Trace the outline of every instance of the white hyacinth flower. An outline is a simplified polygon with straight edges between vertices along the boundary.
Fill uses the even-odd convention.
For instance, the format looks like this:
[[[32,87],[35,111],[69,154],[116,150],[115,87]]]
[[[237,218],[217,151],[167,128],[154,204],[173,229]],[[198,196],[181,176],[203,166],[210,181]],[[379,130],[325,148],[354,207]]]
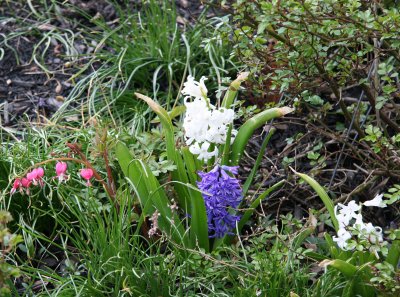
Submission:
[[[182,94],[185,95],[192,97],[199,98],[207,98],[207,93],[208,91],[204,83],[204,81],[208,79],[206,77],[202,77],[199,82],[195,81],[193,76],[189,75],[186,82],[184,83],[184,87],[182,90]]]
[[[387,207],[386,203],[382,200],[383,196],[383,194],[378,194],[380,195],[377,195],[371,200],[364,202],[363,205],[370,207],[372,206],[377,207],[383,208]]]
[[[376,244],[383,241],[382,229],[379,227],[374,226],[372,223],[366,223],[360,231],[359,236],[360,239],[367,239],[370,243],[375,244]]]
[[[200,160],[204,160],[204,162],[206,162],[213,157],[217,156],[218,154],[218,149],[216,148],[211,152],[208,151],[210,146],[210,143],[206,142],[202,143],[201,146],[196,142],[189,147],[189,151],[193,154],[194,154],[198,155],[198,159]]]
[[[355,219],[354,225],[353,225],[356,229],[361,230],[365,228],[365,223],[364,223],[362,214],[358,214]]]
[[[182,93],[187,96],[184,101],[186,112],[183,121],[183,127],[185,131],[185,141],[192,153],[198,155],[198,159],[206,161],[218,154],[217,148],[212,152],[207,152],[211,144],[224,144],[226,140],[229,127],[233,122],[234,118],[234,109],[220,108],[218,109],[210,103],[207,97],[207,89],[204,84],[206,78],[202,77],[199,82],[195,81],[193,77],[189,75],[187,82],[185,82]],[[231,141],[232,143],[237,133],[236,129],[231,129]],[[188,99],[195,97],[191,102]]]
[[[338,222],[340,228],[343,228],[348,226],[352,217],[342,213],[339,213],[335,215]]]
[[[361,205],[358,204],[353,200],[349,202],[347,206],[340,203],[337,204],[342,208],[341,211],[341,212],[345,213],[354,217],[356,216],[356,212],[360,210],[361,209]]]
[[[335,207],[334,209],[336,218],[337,218],[339,225],[339,227],[344,228],[342,227],[347,227],[352,219],[356,219],[358,215],[357,210],[358,212],[361,208],[360,204],[359,206],[355,201],[350,201],[347,206],[343,204],[339,203]],[[338,207],[342,208],[338,212]]]
[[[347,250],[348,246],[348,245],[347,241],[352,237],[351,233],[344,228],[340,228],[337,233],[338,237],[334,236],[332,237],[333,241],[335,241],[342,250]]]

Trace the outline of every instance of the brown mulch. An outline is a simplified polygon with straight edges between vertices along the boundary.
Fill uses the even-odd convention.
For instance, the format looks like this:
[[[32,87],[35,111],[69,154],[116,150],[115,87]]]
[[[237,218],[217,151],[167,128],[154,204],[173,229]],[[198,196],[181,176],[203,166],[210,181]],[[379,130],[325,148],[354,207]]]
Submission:
[[[38,20],[26,1],[8,1],[0,3],[0,48],[5,52],[0,62],[0,125],[4,127],[23,127],[25,122],[42,122],[53,114],[63,103],[68,96],[77,80],[73,77],[86,63],[97,44],[93,41],[88,39],[84,31],[94,26],[90,18],[103,18],[111,27],[118,23],[117,9],[108,0],[72,0],[51,10],[58,13],[50,13],[48,19]],[[177,22],[182,23],[192,23],[202,12],[205,6],[199,1],[177,0],[176,4],[179,15]],[[56,31],[74,38],[73,54],[69,53],[61,41],[53,37],[46,38],[46,34]],[[47,15],[41,1],[32,1],[33,8],[41,15]],[[128,9],[135,11],[140,10],[142,1],[132,0],[128,4]],[[122,6],[127,1],[119,1]],[[47,5],[51,6],[50,0]]]

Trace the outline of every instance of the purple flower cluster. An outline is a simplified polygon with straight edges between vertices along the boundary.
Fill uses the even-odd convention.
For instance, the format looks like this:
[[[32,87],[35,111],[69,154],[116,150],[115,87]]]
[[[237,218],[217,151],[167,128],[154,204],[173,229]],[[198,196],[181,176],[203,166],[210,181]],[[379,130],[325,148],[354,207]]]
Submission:
[[[230,210],[236,210],[242,199],[242,190],[240,186],[239,180],[227,173],[237,174],[238,166],[233,167],[216,165],[209,173],[201,172],[198,173],[202,180],[196,184],[202,192],[205,203],[208,221],[209,238],[221,238],[226,234],[232,234],[231,230],[235,228],[236,224],[240,217],[231,213]]]

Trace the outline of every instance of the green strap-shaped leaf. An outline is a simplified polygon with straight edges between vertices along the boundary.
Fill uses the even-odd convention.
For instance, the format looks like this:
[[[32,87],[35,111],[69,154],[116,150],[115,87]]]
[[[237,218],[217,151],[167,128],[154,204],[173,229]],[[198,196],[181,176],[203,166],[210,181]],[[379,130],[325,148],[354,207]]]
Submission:
[[[182,156],[187,169],[187,173],[189,180],[192,185],[196,185],[197,180],[198,182],[198,177],[197,172],[202,169],[200,168],[202,167],[198,167],[198,163],[195,162],[195,158],[191,152],[189,151],[188,147],[182,147],[181,150]]]
[[[191,196],[191,210],[192,208],[191,217],[190,236],[192,245],[197,245],[202,248],[207,252],[209,251],[208,227],[206,209],[203,197],[202,197],[201,193],[196,190],[192,189],[190,192]]]
[[[185,112],[186,108],[186,107],[182,105],[174,107],[170,112],[168,112],[169,119],[173,119],[178,116]],[[160,123],[160,120],[158,118],[151,120],[151,123]]]
[[[299,173],[292,169],[296,175],[300,177],[305,181],[315,190],[327,209],[330,215],[333,224],[336,231],[340,230],[339,229],[339,225],[335,215],[334,208],[334,204],[322,186],[316,181],[311,177],[305,174]]]
[[[342,273],[348,280],[343,293],[343,296],[355,296],[357,295],[362,296],[369,297],[375,296],[375,289],[367,283],[371,276],[371,267],[370,269],[371,262],[366,263],[362,265],[358,266],[353,265],[345,261],[338,259],[333,260],[325,260],[320,263],[320,266],[329,266],[334,268]]]
[[[140,204],[143,206],[149,205],[148,200],[149,199],[148,192],[146,185],[142,180],[147,177],[142,175],[144,174],[132,163],[134,159],[126,145],[119,141],[116,146],[116,156],[122,170],[125,176],[125,177],[129,178],[131,182],[135,181],[134,185],[136,193],[138,197]],[[147,210],[149,212],[153,212],[155,208]]]
[[[222,153],[220,150],[221,164],[222,165],[229,165],[230,161],[229,159],[231,155],[231,135],[233,127],[233,124],[230,124],[228,128],[225,144],[223,144],[223,148]]]
[[[254,116],[245,122],[240,128],[232,145],[231,161],[231,165],[236,166],[239,162],[247,144],[250,138],[253,134],[256,129],[260,127],[266,122],[274,118],[280,117],[285,115],[293,111],[293,109],[288,107],[283,107],[281,108],[272,108],[264,111]]]
[[[400,258],[400,240],[396,240],[394,241],[393,241],[391,246],[388,252],[387,259],[386,257],[386,262],[387,262],[393,266],[396,269],[398,266]]]
[[[208,228],[206,210],[204,200],[201,193],[196,189],[191,188],[190,186],[189,190],[191,202],[191,225],[190,234],[191,240],[193,245],[198,245],[208,251],[209,249]],[[198,179],[197,176],[197,171],[201,170],[200,164],[195,161],[196,159],[186,146],[181,149],[184,160],[188,174],[191,185],[196,185]]]
[[[174,181],[178,181],[182,183],[175,184],[175,190],[177,191],[179,203],[182,208],[186,209],[190,208],[189,193],[187,188],[182,184],[187,184],[189,180],[187,176],[185,167],[181,156],[176,149],[174,134],[174,129],[170,118],[166,110],[153,100],[147,96],[138,93],[134,93],[138,98],[145,101],[149,106],[158,116],[161,122],[165,136],[166,140],[167,156],[169,160],[173,161],[178,168],[172,172],[172,176]]]
[[[116,156],[124,174],[134,186],[140,202],[142,206],[142,211],[147,215],[152,215],[155,209],[159,210],[160,215],[158,222],[160,229],[169,235],[176,242],[188,247],[188,240],[185,235],[185,231],[179,218],[171,209],[169,200],[165,193],[164,189],[161,187],[158,181],[147,165],[140,161],[133,158],[128,149],[123,143],[119,142],[116,147]]]
[[[325,241],[326,241],[329,248],[330,253],[333,258],[339,258],[339,255],[340,253],[338,249],[336,244],[334,242],[331,236],[326,231],[324,235]]]
[[[342,273],[346,278],[351,278],[355,276],[358,270],[357,267],[345,261],[338,259],[334,259],[336,260],[325,260],[321,262],[320,266],[330,266],[336,269]]]

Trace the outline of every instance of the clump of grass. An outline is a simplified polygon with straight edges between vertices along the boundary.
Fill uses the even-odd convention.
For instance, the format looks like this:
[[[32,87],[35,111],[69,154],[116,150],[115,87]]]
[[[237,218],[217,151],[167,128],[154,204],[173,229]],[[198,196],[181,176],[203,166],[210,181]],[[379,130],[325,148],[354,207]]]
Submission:
[[[223,296],[253,296],[258,294],[272,296],[286,296],[291,292],[304,296],[326,296],[323,292],[340,292],[340,277],[330,274],[321,276],[316,283],[310,287],[310,266],[302,258],[302,251],[292,254],[292,238],[287,235],[291,228],[279,230],[272,226],[263,234],[232,246],[222,247],[210,254],[198,249],[188,249],[169,241],[167,237],[151,238],[140,227],[140,215],[136,213],[138,208],[136,198],[128,183],[124,184],[117,173],[119,169],[112,164],[116,179],[120,185],[117,195],[119,209],[114,207],[114,203],[94,181],[94,187],[88,188],[76,173],[80,167],[69,164],[70,181],[59,185],[51,180],[53,165],[45,168],[48,173],[47,184],[43,189],[35,188],[30,197],[17,194],[10,199],[8,193],[4,192],[3,203],[13,210],[19,209],[18,228],[24,239],[16,258],[24,277],[25,293],[35,296],[196,296],[204,295]],[[9,171],[19,175],[28,167],[52,156],[68,153],[64,143],[75,141],[83,144],[82,149],[104,177],[103,163],[99,161],[95,139],[100,131],[104,131],[99,121],[98,126],[78,130],[72,135],[69,131],[50,126],[32,130],[26,136],[29,142],[9,143],[9,149],[2,154],[2,160],[14,159]],[[55,253],[60,265],[58,269],[38,268],[42,258]],[[112,145],[116,134],[123,138],[127,133],[122,129],[114,130],[109,128],[107,145]],[[38,282],[42,283],[38,290]]]
[[[230,53],[226,40],[221,38],[217,29],[221,26],[227,26],[227,18],[205,19],[202,15],[196,24],[181,27],[176,21],[177,15],[174,3],[166,1],[156,1],[152,0],[133,11],[116,5],[120,21],[113,27],[100,19],[94,21],[98,29],[90,37],[98,43],[91,61],[71,79],[78,81],[64,106],[53,118],[58,119],[65,115],[66,108],[76,103],[78,98],[86,97],[84,109],[89,117],[97,115],[108,116],[115,124],[122,121],[132,127],[132,131],[139,131],[148,126],[149,119],[147,106],[133,98],[133,93],[151,90],[151,97],[163,106],[171,107],[177,104],[180,97],[181,82],[190,74],[198,76],[204,75],[220,78],[216,83],[221,84],[221,73],[227,76],[230,70],[236,68],[235,63],[229,60]],[[85,69],[95,69],[88,76],[84,76]]]

